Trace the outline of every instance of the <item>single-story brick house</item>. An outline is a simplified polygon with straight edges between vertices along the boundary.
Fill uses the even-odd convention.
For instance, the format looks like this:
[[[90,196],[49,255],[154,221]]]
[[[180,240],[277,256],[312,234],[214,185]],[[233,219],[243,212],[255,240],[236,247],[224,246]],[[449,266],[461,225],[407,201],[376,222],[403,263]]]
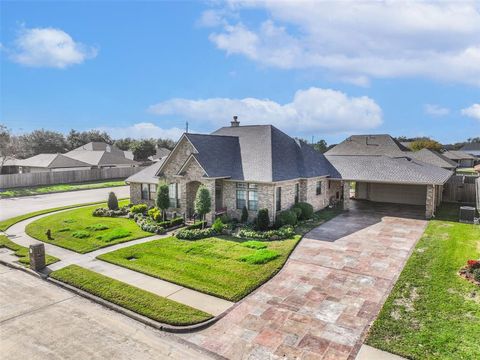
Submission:
[[[255,125],[241,126],[235,118],[230,127],[223,127],[210,134],[184,133],[168,157],[125,180],[130,184],[132,202],[154,204],[157,182],[167,182],[170,190],[171,211],[191,217],[194,211],[194,199],[198,188],[202,183],[211,191],[213,211],[207,216],[210,222],[218,215],[226,213],[232,217],[240,218],[243,206],[247,207],[251,220],[256,216],[258,209],[267,208],[273,221],[278,212],[289,208],[297,202],[309,202],[317,211],[336,201],[343,201],[345,209],[349,207],[350,181],[383,184],[392,184],[391,191],[403,193],[411,186],[421,188],[411,203],[426,206],[426,217],[431,217],[441,200],[441,188],[451,175],[450,171],[407,158],[403,147],[397,151],[388,144],[393,138],[375,138],[388,143],[383,148],[366,146],[365,151],[372,154],[358,158],[347,155],[336,154],[333,147],[331,155],[318,153],[309,145],[294,139],[272,125]],[[397,194],[390,199],[384,197],[377,200],[372,194],[381,190],[378,185],[374,185],[365,199],[373,201],[402,202],[402,196]],[[353,151],[361,151],[355,142]],[[374,166],[381,159],[383,166]],[[340,150],[346,146],[339,144]],[[373,137],[367,140],[374,143]]]

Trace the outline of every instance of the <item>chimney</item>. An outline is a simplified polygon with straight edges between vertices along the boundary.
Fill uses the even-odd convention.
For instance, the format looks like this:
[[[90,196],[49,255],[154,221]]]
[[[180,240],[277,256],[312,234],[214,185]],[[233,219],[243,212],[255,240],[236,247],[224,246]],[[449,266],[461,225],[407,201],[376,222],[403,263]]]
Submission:
[[[231,127],[238,127],[240,123],[238,120],[238,116],[233,116],[233,121],[231,121]]]

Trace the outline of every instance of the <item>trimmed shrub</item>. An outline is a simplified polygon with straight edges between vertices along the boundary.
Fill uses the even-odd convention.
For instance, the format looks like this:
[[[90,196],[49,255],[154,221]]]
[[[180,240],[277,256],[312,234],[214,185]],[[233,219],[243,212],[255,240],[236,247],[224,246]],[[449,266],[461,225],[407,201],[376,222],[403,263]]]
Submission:
[[[223,230],[225,226],[220,218],[217,218],[212,225],[212,227],[216,233],[220,234]]]
[[[220,216],[220,218],[222,222],[222,223],[227,224],[232,222],[232,220],[229,215],[225,213]]]
[[[81,239],[88,238],[90,235],[90,233],[86,231],[82,230],[80,230],[72,233],[72,236],[76,238]]]
[[[248,221],[248,211],[246,206],[244,206],[242,210],[241,219],[239,220],[243,223],[247,223]]]
[[[294,212],[298,220],[302,215],[302,210],[300,208],[296,207],[292,207],[290,210]]]
[[[472,271],[473,277],[477,282],[480,282],[480,268],[477,268]]]
[[[285,225],[294,226],[297,224],[297,218],[296,213],[290,210],[286,210],[281,212],[277,215],[276,222],[276,226],[278,227],[287,226]]]
[[[312,205],[306,202],[299,202],[292,207],[295,209],[300,209],[301,211],[300,215],[297,219],[304,221],[312,218],[314,213],[314,210]]]
[[[114,192],[110,192],[109,194],[107,203],[109,210],[118,210],[119,206],[118,205],[118,200]]]
[[[129,214],[130,207],[129,209],[128,205],[123,207],[116,210],[111,210],[107,208],[97,208],[93,211],[92,215],[98,217],[111,217],[124,216]]]
[[[240,257],[240,261],[242,261],[247,262],[247,263],[256,265],[257,264],[264,264],[269,262],[279,257],[281,255],[277,252],[272,250],[265,249],[261,249],[256,251],[252,254]]]
[[[150,218],[141,213],[136,213],[133,218],[137,224],[142,230],[147,232],[159,234],[163,234],[165,233],[165,229],[156,222],[154,221]]]
[[[289,226],[284,226],[279,229],[266,231],[264,232],[256,231],[246,228],[240,230],[237,236],[241,238],[253,239],[266,240],[270,240],[270,241],[290,238],[295,235],[293,228]]]
[[[140,213],[144,214],[146,213],[148,208],[146,204],[138,204],[136,205],[135,205],[130,208],[130,212],[134,214],[136,214]]]
[[[207,228],[205,229],[195,229],[191,230],[187,229],[183,229],[179,230],[176,234],[177,239],[192,240],[197,240],[210,237],[216,235],[215,229],[211,228]]]
[[[170,220],[157,223],[158,226],[161,226],[165,228],[169,228],[177,226],[183,224],[183,219],[182,217],[178,217]],[[160,214],[159,214],[160,216],[162,215]]]
[[[264,208],[266,209],[260,209],[258,212],[257,216],[256,225],[258,230],[263,231],[267,230],[269,228],[270,222],[268,211],[268,209]]]
[[[70,228],[66,227],[67,228],[62,228],[57,231],[59,232],[67,232],[71,230]]]
[[[189,230],[200,229],[204,228],[207,224],[207,222],[205,221],[201,221],[194,224],[190,225],[185,228],[185,230]]]

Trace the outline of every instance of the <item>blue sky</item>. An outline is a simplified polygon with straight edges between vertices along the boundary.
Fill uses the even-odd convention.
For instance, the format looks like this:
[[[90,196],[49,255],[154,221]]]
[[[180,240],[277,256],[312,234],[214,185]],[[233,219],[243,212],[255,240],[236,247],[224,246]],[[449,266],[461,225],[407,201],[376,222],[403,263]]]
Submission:
[[[228,3],[206,2],[22,2],[1,2],[1,98],[0,121],[17,133],[43,128],[66,132],[72,128],[83,130],[94,128],[106,129],[115,137],[178,137],[188,120],[195,132],[208,132],[229,123],[232,115],[238,115],[242,124],[272,123],[289,134],[335,142],[355,133],[389,133],[395,136],[430,136],[444,142],[453,142],[480,135],[480,2],[448,3],[366,3],[348,6],[344,3],[276,3],[232,1]]]

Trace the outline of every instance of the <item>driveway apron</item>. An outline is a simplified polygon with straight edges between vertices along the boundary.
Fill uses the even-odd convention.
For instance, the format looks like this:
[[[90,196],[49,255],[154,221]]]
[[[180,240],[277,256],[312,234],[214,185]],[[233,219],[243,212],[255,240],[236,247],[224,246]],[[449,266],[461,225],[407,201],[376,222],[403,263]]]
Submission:
[[[275,359],[279,358],[296,359],[354,359],[364,339],[366,332],[378,313],[392,288],[417,240],[421,237],[427,222],[418,218],[421,214],[417,208],[402,207],[399,211],[391,211],[404,217],[392,216],[385,208],[362,204],[362,208],[358,208],[337,217],[308,233],[302,240],[280,273],[237,305],[228,315],[211,327],[199,332],[182,336],[193,343],[230,359]]]

